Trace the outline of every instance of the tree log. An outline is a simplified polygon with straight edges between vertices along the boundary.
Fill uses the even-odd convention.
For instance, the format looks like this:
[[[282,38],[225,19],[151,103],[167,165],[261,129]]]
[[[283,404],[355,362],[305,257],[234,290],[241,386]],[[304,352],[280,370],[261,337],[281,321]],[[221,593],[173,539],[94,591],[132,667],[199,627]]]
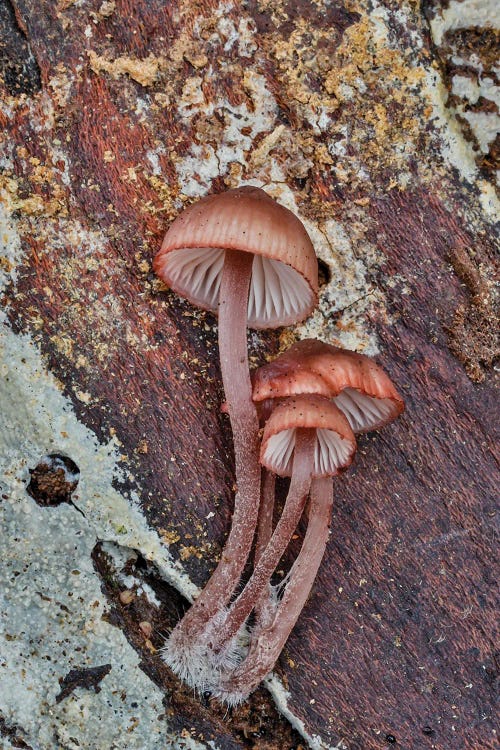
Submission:
[[[336,502],[329,545],[312,594],[276,668],[296,727],[313,747],[478,749],[496,747],[493,711],[495,674],[495,501],[498,494],[496,364],[498,319],[494,284],[498,210],[494,180],[498,147],[488,125],[495,114],[484,83],[494,63],[496,30],[474,17],[468,24],[469,3],[370,2],[366,0],[219,3],[214,0],[138,1],[2,0],[1,184],[8,240],[0,260],[4,329],[32,342],[79,420],[103,444],[118,446],[120,473],[113,486],[160,536],[176,568],[201,587],[214,569],[230,524],[234,477],[230,429],[223,413],[215,318],[179,299],[155,278],[150,265],[169,223],[183,207],[205,194],[249,183],[262,186],[306,223],[320,260],[322,283],[319,310],[299,328],[249,335],[252,363],[260,364],[299,337],[311,336],[377,356],[407,401],[404,416],[383,431],[361,437],[355,466],[335,483]],[[122,630],[141,659],[141,669],[164,696],[165,717],[176,737],[215,742],[219,748],[299,746],[300,736],[276,717],[263,689],[231,717],[206,697],[199,702],[170,675],[157,650],[187,603],[139,544],[133,573],[157,592],[158,609],[140,595],[135,604],[121,603],[103,547],[93,557],[109,607],[105,619]],[[0,704],[0,732],[38,747],[17,703]],[[91,699],[100,701],[115,667],[102,678]],[[158,628],[148,641],[137,626],[146,620]],[[124,718],[122,738],[114,747],[133,748]],[[73,439],[54,446],[75,460]],[[282,709],[284,698],[272,680],[269,686]],[[5,477],[10,476],[10,449],[5,451]],[[151,736],[144,750],[164,746]],[[104,728],[96,746],[109,746]],[[93,506],[81,505],[92,525]]]

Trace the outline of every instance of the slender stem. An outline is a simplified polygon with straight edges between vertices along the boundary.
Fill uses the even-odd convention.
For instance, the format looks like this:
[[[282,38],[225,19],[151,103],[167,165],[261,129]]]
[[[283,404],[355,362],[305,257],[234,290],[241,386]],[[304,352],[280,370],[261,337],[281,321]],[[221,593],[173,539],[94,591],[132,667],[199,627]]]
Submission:
[[[264,468],[262,470],[262,479],[261,502],[259,512],[255,550],[255,564],[257,564],[272,536],[273,532],[273,521],[275,498],[275,474]],[[269,618],[274,613],[273,609],[272,592],[270,583],[268,583],[265,588],[255,607],[255,615],[256,623],[262,625],[267,624]]]
[[[273,518],[275,498],[275,474],[264,468],[262,468],[263,475],[261,497],[261,502],[259,511],[255,552],[255,560],[257,563],[261,556],[272,536],[273,530]]]
[[[234,593],[250,553],[256,529],[260,495],[261,468],[259,462],[259,428],[258,417],[252,399],[252,389],[249,373],[246,332],[248,297],[253,255],[238,251],[226,251],[219,297],[219,347],[222,377],[226,402],[233,434],[237,488],[231,529],[217,567],[207,584],[191,608],[177,627],[194,638],[225,605]]]
[[[227,641],[233,637],[256,605],[288,545],[301,517],[310,488],[316,441],[316,429],[297,429],[296,433],[292,475],[289,490],[283,511],[271,539],[262,553],[251,577],[242,592],[232,604],[225,622],[217,635],[214,647],[216,651],[221,649]]]
[[[331,513],[333,502],[333,484],[331,478],[313,479],[311,490],[311,500],[307,530],[299,555],[291,569],[288,582],[281,601],[276,610],[272,623],[254,634],[248,655],[240,666],[221,685],[220,697],[231,703],[239,702],[248,696],[260,683],[272,669],[301,612],[308,597],[322,559],[328,538]]]

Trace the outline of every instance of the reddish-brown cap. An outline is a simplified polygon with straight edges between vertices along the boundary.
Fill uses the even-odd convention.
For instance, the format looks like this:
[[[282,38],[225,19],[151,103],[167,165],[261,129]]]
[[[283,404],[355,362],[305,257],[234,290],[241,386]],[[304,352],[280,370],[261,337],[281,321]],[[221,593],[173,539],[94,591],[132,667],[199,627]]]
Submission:
[[[313,309],[317,301],[318,282],[317,261],[312,244],[303,224],[292,212],[280,205],[259,188],[246,186],[220,194],[208,196],[193,204],[181,213],[167,231],[161,249],[153,261],[153,267],[158,276],[181,296],[200,307],[216,312],[225,251],[238,250],[254,254],[248,306],[248,325],[255,328],[271,328],[294,323],[305,318]]]
[[[364,432],[379,428],[395,419],[404,409],[404,402],[386,373],[370,357],[347,350],[341,349],[317,340],[307,339],[297,343],[272,362],[258,369],[253,375],[253,397],[255,401],[284,398],[303,393],[316,394],[333,399],[335,403],[345,414],[354,432]]]
[[[291,476],[296,430],[302,428],[316,428],[316,441],[313,476],[318,477],[333,476],[351,464],[356,448],[356,439],[345,416],[332,401],[316,395],[302,395],[285,399],[278,404],[267,421],[264,429],[261,447],[260,462],[269,470],[281,476]]]

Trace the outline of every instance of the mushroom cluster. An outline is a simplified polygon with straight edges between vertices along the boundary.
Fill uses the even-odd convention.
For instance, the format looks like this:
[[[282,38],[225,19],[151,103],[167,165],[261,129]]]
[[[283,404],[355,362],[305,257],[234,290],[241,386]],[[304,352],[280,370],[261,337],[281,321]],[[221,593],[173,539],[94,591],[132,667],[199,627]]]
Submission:
[[[223,385],[233,436],[237,487],[231,528],[217,568],[193,605],[173,630],[163,650],[163,658],[182,679],[201,692],[208,692],[231,705],[244,701],[272,669],[308,597],[327,542],[333,497],[333,477],[351,465],[356,449],[356,433],[379,428],[398,417],[405,405],[385,372],[368,357],[313,340],[300,341],[275,360],[249,375],[246,328],[274,328],[299,322],[309,315],[317,302],[318,282],[317,260],[307,232],[297,217],[257,187],[243,187],[207,197],[189,207],[173,222],[154,261],[154,271],[171,288],[197,306],[218,313],[219,352]],[[273,586],[272,578],[304,513],[308,523],[301,549],[284,580]],[[290,477],[288,493],[281,514],[275,519],[275,476]],[[243,569],[252,561],[253,571],[242,588]]]

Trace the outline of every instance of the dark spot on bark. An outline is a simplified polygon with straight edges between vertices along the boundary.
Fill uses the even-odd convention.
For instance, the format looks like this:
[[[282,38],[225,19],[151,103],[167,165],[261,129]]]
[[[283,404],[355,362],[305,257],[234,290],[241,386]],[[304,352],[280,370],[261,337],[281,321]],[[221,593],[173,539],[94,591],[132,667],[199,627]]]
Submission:
[[[299,177],[294,179],[295,184],[299,190],[303,190],[306,186],[308,181],[306,177]]]
[[[0,75],[7,90],[12,96],[18,96],[24,94],[31,96],[41,89],[41,80],[39,67],[32,53],[24,33],[19,26],[13,7],[10,0],[4,0],[0,5]]]
[[[4,737],[8,738],[10,745],[15,748],[23,748],[28,750],[32,750],[31,745],[27,744],[20,736],[20,734],[23,730],[16,725],[10,725],[0,716],[0,737]]]
[[[325,262],[318,258],[318,279],[320,288],[326,285],[330,282],[331,278],[331,274],[329,266]]]
[[[36,467],[30,470],[31,478],[26,490],[40,506],[54,506],[66,502],[71,502],[72,495],[78,484],[80,471],[75,462],[70,458],[61,454],[49,454],[42,458]]]
[[[498,302],[492,282],[488,282],[483,269],[484,265],[471,257],[473,251],[458,245],[449,252],[448,259],[457,275],[470,293],[468,304],[457,305],[451,324],[447,326],[450,349],[463,364],[470,378],[476,382],[484,381],[486,371],[491,370],[500,357],[500,348],[497,334],[499,321]]]

